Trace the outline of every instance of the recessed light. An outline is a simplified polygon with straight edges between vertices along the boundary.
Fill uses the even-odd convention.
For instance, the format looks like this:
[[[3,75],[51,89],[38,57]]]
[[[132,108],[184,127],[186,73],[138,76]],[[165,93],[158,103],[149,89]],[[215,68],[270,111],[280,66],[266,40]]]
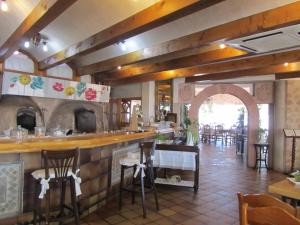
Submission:
[[[13,54],[15,55],[18,55],[19,53],[19,51],[17,50],[16,51],[15,50]]]
[[[43,42],[43,51],[45,52],[49,51],[48,50],[47,42]]]
[[[1,3],[1,10],[5,12],[9,11],[8,10],[8,5],[6,1],[7,0],[2,0]]]
[[[287,62],[285,62],[284,65],[286,67],[290,64]]]
[[[28,41],[27,41],[24,43],[24,47],[27,48],[31,47],[30,46],[30,42]]]
[[[122,51],[126,51],[127,50],[127,46],[125,42],[125,41],[121,42],[120,41],[119,45]]]
[[[219,45],[219,48],[222,49],[226,48],[226,45],[222,43],[222,44]]]
[[[119,71],[120,70],[123,68],[120,66],[117,67]]]

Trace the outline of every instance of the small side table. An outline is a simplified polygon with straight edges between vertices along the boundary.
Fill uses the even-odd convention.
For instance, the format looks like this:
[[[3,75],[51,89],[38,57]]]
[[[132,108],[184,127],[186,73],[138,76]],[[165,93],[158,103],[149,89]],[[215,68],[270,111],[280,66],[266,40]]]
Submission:
[[[262,167],[262,162],[264,162],[265,168],[269,169],[268,168],[267,162],[268,158],[269,144],[267,143],[257,143],[253,145],[255,146],[254,147],[256,152],[256,158],[255,169],[258,168],[260,173],[260,171]],[[259,165],[258,167],[258,163],[259,161]]]

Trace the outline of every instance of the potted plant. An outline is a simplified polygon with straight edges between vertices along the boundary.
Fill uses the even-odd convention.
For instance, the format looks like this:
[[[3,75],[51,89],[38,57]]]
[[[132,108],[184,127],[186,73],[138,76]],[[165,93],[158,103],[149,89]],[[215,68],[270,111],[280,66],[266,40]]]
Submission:
[[[188,145],[198,145],[199,141],[199,124],[197,119],[189,120],[191,119],[187,118],[187,121],[189,121],[186,126],[187,126],[186,131],[187,140],[186,143]]]

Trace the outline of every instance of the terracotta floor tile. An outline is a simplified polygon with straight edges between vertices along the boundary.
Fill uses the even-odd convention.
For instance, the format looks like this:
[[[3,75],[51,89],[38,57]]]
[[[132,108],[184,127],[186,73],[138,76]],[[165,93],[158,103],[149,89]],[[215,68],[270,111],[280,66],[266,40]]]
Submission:
[[[82,222],[86,225],[109,225],[113,224],[122,225],[195,225],[239,225],[237,192],[250,193],[267,192],[267,186],[284,178],[284,175],[276,172],[263,170],[259,173],[255,170],[246,167],[244,157],[235,154],[235,146],[224,146],[212,144],[201,144],[200,149],[199,192],[194,194],[193,189],[162,186],[158,186],[158,190],[160,207],[160,212],[156,211],[153,197],[150,193],[146,198],[147,204],[147,219],[143,219],[140,197],[136,197],[136,204],[132,205],[130,195],[124,194],[123,207],[121,211],[118,210],[117,199],[111,202],[90,216],[85,218]],[[191,174],[185,172],[183,176],[191,177]]]
[[[110,224],[115,224],[125,221],[125,218],[119,215],[113,215],[115,216],[111,216],[107,218],[105,218],[105,221],[109,223]]]

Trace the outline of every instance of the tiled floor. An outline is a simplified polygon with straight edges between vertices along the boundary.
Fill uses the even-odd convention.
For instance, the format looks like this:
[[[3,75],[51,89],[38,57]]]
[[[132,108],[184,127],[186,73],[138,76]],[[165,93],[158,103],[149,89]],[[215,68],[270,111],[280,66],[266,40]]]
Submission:
[[[267,185],[282,179],[284,175],[263,169],[260,174],[255,170],[246,168],[245,163],[240,155],[236,156],[234,147],[227,147],[217,146],[213,145],[202,145],[200,156],[200,182],[198,194],[194,194],[192,189],[181,188],[159,187],[159,194],[160,212],[155,211],[152,194],[147,195],[148,213],[147,219],[143,219],[142,212],[138,198],[135,205],[131,205],[129,197],[124,200],[124,206],[122,210],[118,212],[117,201],[112,202],[97,212],[84,219],[81,224],[84,225],[108,225],[112,224],[125,225],[143,224],[152,225],[217,225],[231,225],[238,224],[238,210],[236,193],[239,192],[249,193],[266,192]]]

